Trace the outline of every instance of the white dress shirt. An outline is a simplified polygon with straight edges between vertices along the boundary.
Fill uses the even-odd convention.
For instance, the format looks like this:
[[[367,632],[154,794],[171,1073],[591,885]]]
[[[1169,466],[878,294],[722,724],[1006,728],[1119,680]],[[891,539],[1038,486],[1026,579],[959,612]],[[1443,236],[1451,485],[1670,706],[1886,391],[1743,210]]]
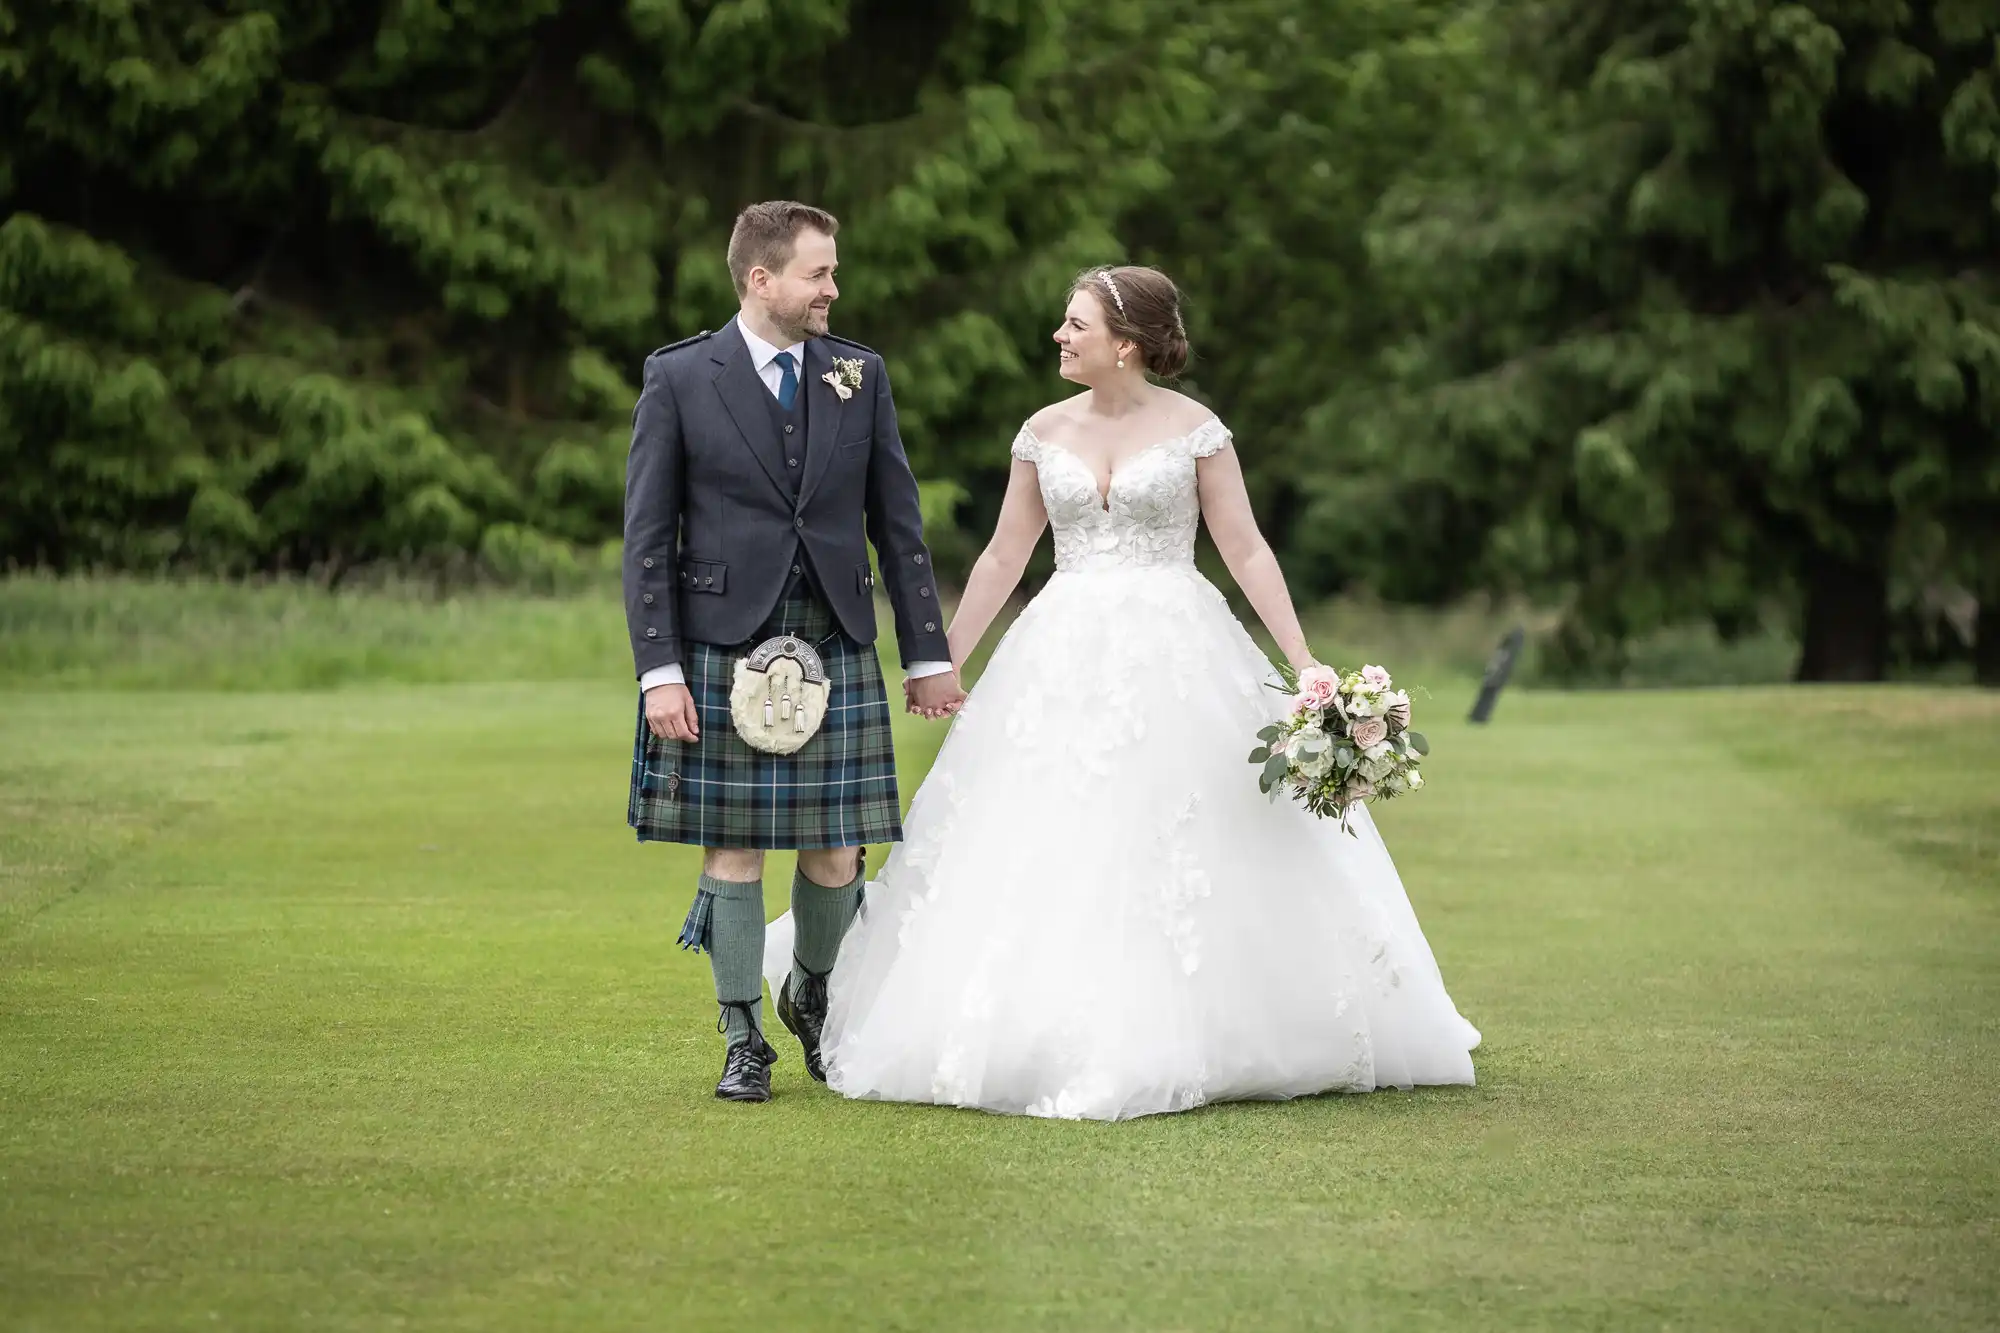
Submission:
[[[736,321],[741,335],[751,355],[759,378],[775,398],[780,391],[784,370],[776,361],[781,352],[789,352],[793,359],[793,369],[803,390],[804,341],[780,349],[753,332],[739,315]],[[685,684],[683,667],[677,663],[647,671],[640,679],[641,692],[666,684]],[[905,673],[908,679],[917,679],[950,671],[952,663],[924,661],[910,664]]]

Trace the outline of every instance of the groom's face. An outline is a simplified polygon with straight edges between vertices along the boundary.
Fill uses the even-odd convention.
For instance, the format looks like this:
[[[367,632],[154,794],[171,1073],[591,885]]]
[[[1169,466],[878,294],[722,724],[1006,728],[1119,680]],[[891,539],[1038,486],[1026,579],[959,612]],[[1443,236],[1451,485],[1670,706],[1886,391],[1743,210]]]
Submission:
[[[758,271],[765,279],[756,286],[771,323],[795,341],[827,333],[829,307],[839,294],[835,280],[837,252],[834,238],[814,229],[805,229],[797,236],[792,256],[781,272]]]

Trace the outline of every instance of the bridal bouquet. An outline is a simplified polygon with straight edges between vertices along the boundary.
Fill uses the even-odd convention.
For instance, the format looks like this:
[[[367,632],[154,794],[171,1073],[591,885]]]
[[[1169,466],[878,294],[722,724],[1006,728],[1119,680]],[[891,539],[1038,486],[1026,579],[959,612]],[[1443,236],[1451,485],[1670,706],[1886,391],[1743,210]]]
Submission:
[[[1260,788],[1274,799],[1284,790],[1296,795],[1315,816],[1337,818],[1350,835],[1349,814],[1354,805],[1373,799],[1386,799],[1421,789],[1425,782],[1418,768],[1430,748],[1423,734],[1410,730],[1411,705],[1408,693],[1394,689],[1390,673],[1376,665],[1345,674],[1318,664],[1295,673],[1285,670],[1283,691],[1295,700],[1287,718],[1258,732],[1261,743],[1248,760],[1261,767]]]

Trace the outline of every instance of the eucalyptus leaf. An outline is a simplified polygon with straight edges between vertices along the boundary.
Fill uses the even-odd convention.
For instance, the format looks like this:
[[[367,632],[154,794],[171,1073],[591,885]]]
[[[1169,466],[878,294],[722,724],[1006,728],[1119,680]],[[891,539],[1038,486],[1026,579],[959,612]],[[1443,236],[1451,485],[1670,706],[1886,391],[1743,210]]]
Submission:
[[[1281,754],[1274,754],[1269,756],[1265,763],[1263,771],[1264,777],[1271,782],[1276,782],[1283,778],[1288,769],[1288,761],[1286,756]]]
[[[1251,752],[1248,758],[1249,763],[1259,765],[1264,763],[1271,757],[1271,751],[1266,747],[1259,747]]]
[[[1427,756],[1430,752],[1429,744],[1424,734],[1414,731],[1405,732],[1408,743],[1421,755]]]

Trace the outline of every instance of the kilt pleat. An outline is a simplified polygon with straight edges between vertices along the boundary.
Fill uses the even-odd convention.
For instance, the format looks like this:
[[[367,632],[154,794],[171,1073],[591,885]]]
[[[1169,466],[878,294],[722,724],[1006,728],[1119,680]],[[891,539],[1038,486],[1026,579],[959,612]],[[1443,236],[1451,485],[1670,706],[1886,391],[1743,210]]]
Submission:
[[[666,841],[713,848],[800,849],[853,847],[898,841],[902,836],[890,709],[880,661],[872,647],[859,644],[838,629],[828,608],[814,596],[790,596],[782,602],[752,640],[735,646],[686,643],[682,663],[700,724],[700,740],[693,744],[655,737],[646,723],[640,696],[628,804],[628,822],[640,841]],[[760,642],[785,633],[816,645],[829,679],[828,712],[820,729],[800,751],[786,757],[753,750],[737,735],[730,716],[729,697],[736,663]]]

